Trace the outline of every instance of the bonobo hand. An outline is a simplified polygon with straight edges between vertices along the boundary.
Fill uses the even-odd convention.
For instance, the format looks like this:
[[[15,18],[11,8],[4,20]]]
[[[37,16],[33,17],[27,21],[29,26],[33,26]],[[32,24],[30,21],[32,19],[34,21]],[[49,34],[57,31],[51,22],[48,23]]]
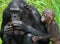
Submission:
[[[38,37],[39,36],[33,36],[32,39],[33,43],[35,43],[37,41]]]
[[[13,21],[12,24],[13,22],[13,26],[18,26],[21,27],[19,26],[23,27],[21,25],[24,23],[21,21]]]
[[[42,36],[33,36],[32,39],[33,43],[39,41],[37,40],[42,40],[46,37]]]

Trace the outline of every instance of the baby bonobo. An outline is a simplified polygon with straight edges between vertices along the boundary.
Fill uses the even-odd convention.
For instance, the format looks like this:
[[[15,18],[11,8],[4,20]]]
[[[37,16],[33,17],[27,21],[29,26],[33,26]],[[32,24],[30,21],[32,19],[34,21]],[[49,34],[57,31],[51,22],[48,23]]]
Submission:
[[[44,36],[43,40],[47,38],[51,39],[49,38],[51,38],[52,43],[54,44],[54,42],[56,42],[58,34],[58,29],[59,31],[57,23],[54,21],[54,17],[55,15],[54,11],[50,10],[52,9],[46,9],[48,10],[44,10],[42,15],[41,18],[41,22],[45,24],[47,33],[49,34],[45,35]],[[39,37],[41,36],[36,36],[32,37],[33,42],[35,42],[39,40],[42,39]],[[36,37],[37,37],[37,38],[36,39]],[[39,38],[40,38],[40,39],[39,39]]]

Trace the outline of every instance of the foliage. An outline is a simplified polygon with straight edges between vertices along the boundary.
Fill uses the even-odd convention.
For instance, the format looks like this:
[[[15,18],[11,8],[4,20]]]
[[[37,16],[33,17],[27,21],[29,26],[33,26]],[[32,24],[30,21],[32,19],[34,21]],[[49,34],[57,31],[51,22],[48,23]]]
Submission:
[[[28,2],[29,4],[34,6],[40,13],[41,14],[43,13],[41,12],[45,9],[50,9],[54,10],[56,15],[55,18],[55,19],[59,26],[60,28],[60,18],[59,20],[60,14],[60,0],[26,0],[27,4]],[[8,3],[12,0],[0,0],[0,26],[1,28],[2,18],[3,14],[2,16],[4,9],[7,7]],[[1,43],[1,42],[0,41],[0,43]]]

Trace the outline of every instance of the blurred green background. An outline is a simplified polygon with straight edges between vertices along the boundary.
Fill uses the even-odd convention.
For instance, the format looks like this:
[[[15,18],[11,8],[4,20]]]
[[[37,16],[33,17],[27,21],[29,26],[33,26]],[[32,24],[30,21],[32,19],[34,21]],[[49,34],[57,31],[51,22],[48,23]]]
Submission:
[[[42,13],[42,11],[46,9],[50,9],[54,10],[56,15],[55,18],[55,19],[59,26],[60,28],[60,18],[59,20],[60,14],[60,0],[26,0],[26,1],[29,5],[33,5],[39,12],[41,15]],[[11,3],[11,0],[10,0],[0,0],[0,27],[1,29],[2,18],[3,12],[5,8],[6,8],[10,1]],[[0,44],[2,43],[1,39],[0,41]]]

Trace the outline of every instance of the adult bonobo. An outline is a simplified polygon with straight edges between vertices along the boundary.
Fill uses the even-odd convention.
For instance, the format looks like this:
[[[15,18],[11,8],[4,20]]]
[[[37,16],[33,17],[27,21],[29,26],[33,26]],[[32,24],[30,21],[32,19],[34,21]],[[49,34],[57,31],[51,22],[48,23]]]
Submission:
[[[20,0],[12,0],[11,3],[9,3],[8,7],[4,10],[2,19],[3,19],[2,23],[1,32],[2,44],[6,44],[5,43],[3,39],[4,30],[4,26],[8,24],[9,21],[10,23],[11,17],[10,10],[10,6],[11,6],[15,3],[20,3],[19,6],[20,4],[20,13],[22,11],[21,8],[26,5],[23,4],[24,1]],[[16,4],[15,8],[17,6]],[[21,1],[22,1],[23,2],[21,2]],[[5,40],[6,40],[6,39],[5,38]],[[7,42],[8,42],[8,41],[7,40]]]
[[[3,39],[3,44],[9,44],[9,40],[7,40],[11,38],[4,35],[4,27],[7,23],[11,21],[10,7],[12,6],[14,8],[17,7],[17,5],[13,6],[12,5],[14,5],[14,3],[16,4],[16,3],[18,3],[18,5],[21,5],[19,6],[20,7],[20,12],[25,13],[21,11],[24,11],[21,8],[23,8],[25,6],[25,3],[22,1],[19,2],[19,0],[16,0],[16,1],[15,0],[12,0],[12,1],[5,10],[3,14],[3,23],[2,23],[2,31],[1,32],[3,32],[2,35],[3,38],[2,39]],[[38,35],[35,32],[36,30],[32,32],[32,33],[34,32],[34,34]],[[19,37],[16,37],[16,39]],[[37,30],[38,32],[40,31]],[[26,23],[28,22],[26,21]],[[38,33],[39,35],[40,33]],[[21,39],[21,38],[18,38]],[[34,18],[36,18],[34,17]],[[19,2],[19,3],[18,2]],[[21,2],[21,3],[20,3]],[[22,19],[22,18],[21,18]],[[31,31],[30,31],[31,32]],[[5,41],[4,41],[5,40]],[[19,42],[20,42],[20,41]]]

